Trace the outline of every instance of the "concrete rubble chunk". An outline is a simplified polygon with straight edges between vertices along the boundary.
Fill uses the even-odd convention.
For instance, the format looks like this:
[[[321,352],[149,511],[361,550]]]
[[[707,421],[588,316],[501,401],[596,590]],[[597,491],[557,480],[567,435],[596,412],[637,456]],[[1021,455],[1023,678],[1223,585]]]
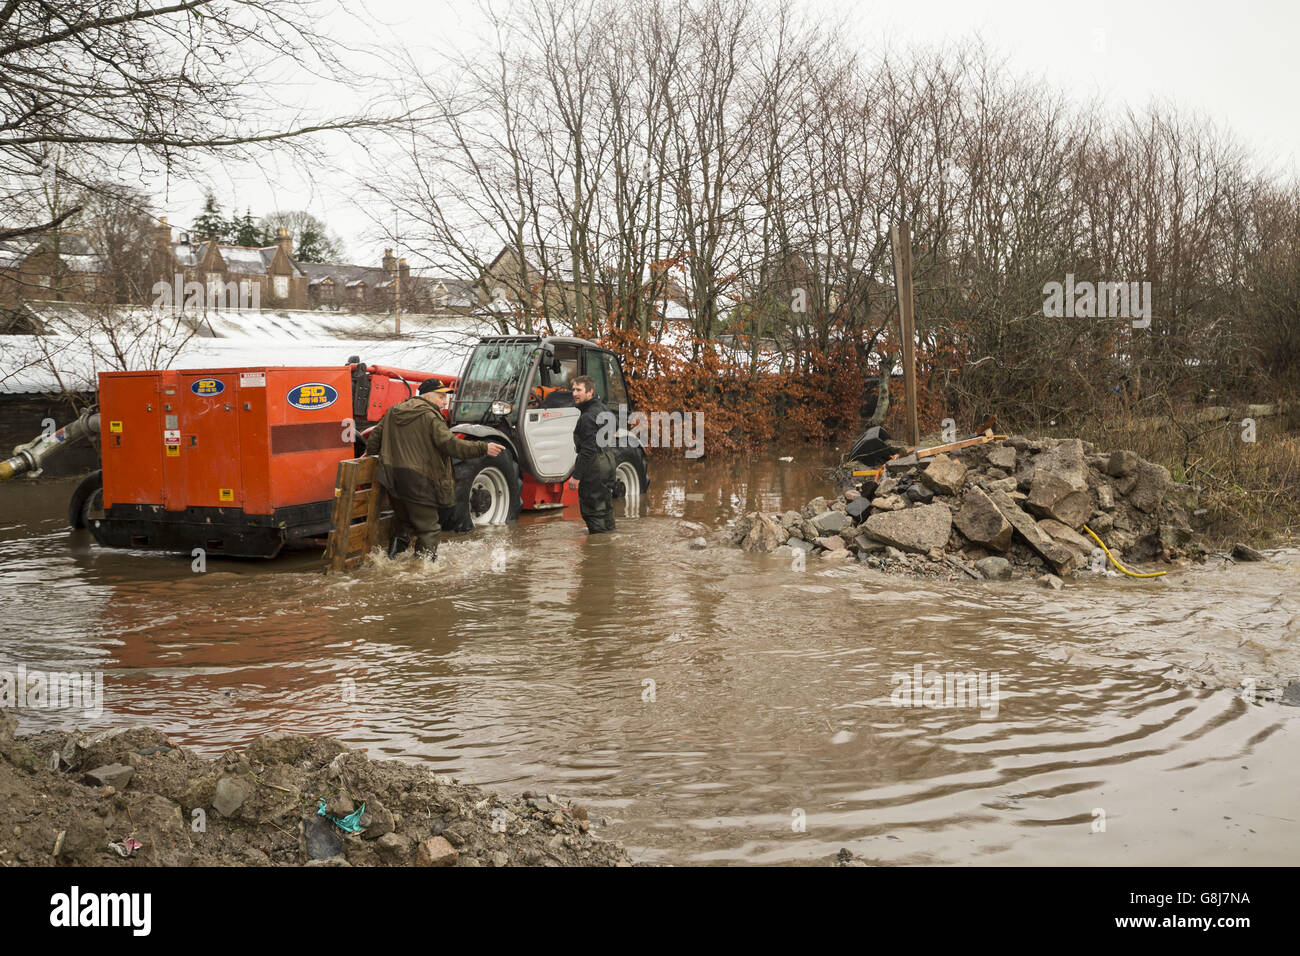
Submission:
[[[1112,511],[1115,505],[1114,494],[1114,488],[1108,483],[1103,483],[1097,487],[1096,491],[1097,499],[1097,508],[1103,511]]]
[[[115,763],[96,768],[89,771],[85,774],[85,783],[94,786],[111,786],[119,791],[125,788],[133,777],[135,770],[130,764]]]
[[[952,517],[948,508],[942,504],[919,505],[902,511],[883,512],[870,516],[863,526],[866,534],[875,539],[902,550],[925,554],[936,548],[941,549],[946,545],[951,531]]]
[[[819,496],[808,502],[803,508],[801,514],[804,519],[811,519],[828,511],[829,509],[824,497]]]
[[[922,504],[930,504],[934,499],[936,492],[921,482],[917,482],[909,486],[905,494],[906,498],[914,502]]]
[[[906,508],[906,502],[902,496],[898,494],[891,494],[883,496],[879,496],[872,500],[872,507],[878,511],[896,511]]]
[[[885,549],[885,544],[876,540],[865,534],[859,534],[854,539],[853,543],[860,553],[866,553],[878,551]]]
[[[1131,474],[1137,466],[1139,459],[1134,452],[1127,450],[1119,450],[1111,453],[1105,470],[1107,474],[1113,477],[1123,477]]]
[[[936,493],[952,496],[958,495],[961,491],[968,468],[964,463],[945,454],[940,454],[933,457],[921,473],[921,481]]]
[[[832,510],[824,513],[812,519],[813,524],[820,532],[838,532],[851,524],[851,519],[843,512]]]
[[[1073,563],[1073,555],[1039,528],[1034,519],[1017,505],[1007,493],[999,491],[991,495],[992,500],[1002,514],[1027,543],[1045,560],[1055,567],[1061,569],[1068,569]]]
[[[1158,508],[1173,480],[1168,470],[1163,466],[1140,460],[1132,473],[1122,480],[1123,484],[1122,490],[1131,506],[1145,513],[1151,514]]]
[[[1063,523],[1050,518],[1037,521],[1039,528],[1055,541],[1073,552],[1078,559],[1075,563],[1076,567],[1082,566],[1095,547],[1095,543]]]
[[[1026,503],[1028,509],[1041,517],[1053,518],[1074,528],[1081,526],[1093,511],[1092,500],[1084,480],[1076,480],[1059,473],[1036,468],[1032,481],[1030,493]]]
[[[848,504],[846,508],[846,514],[851,518],[857,520],[870,509],[872,500],[869,496],[864,495],[855,499]]]
[[[1026,505],[1031,512],[1041,517],[1052,518],[1077,529],[1086,521],[1094,509],[1087,481],[1087,467],[1081,441],[1075,439],[1062,442],[1034,458],[1031,475],[1030,492]]]
[[[1015,448],[1005,444],[990,445],[987,458],[990,467],[998,468],[1010,473],[1015,471],[1017,462],[1017,456]]]
[[[1005,551],[1010,546],[1014,530],[1012,525],[985,492],[977,488],[972,488],[966,494],[960,509],[954,518],[954,524],[963,535],[977,545],[999,551]]]
[[[1005,580],[1012,578],[1012,567],[1010,561],[1000,556],[989,556],[975,562],[975,568],[985,580]]]
[[[753,523],[749,530],[740,542],[741,549],[750,552],[769,552],[784,543],[788,537],[788,533],[779,522],[766,515],[757,514]]]
[[[228,776],[220,779],[216,785],[213,806],[221,815],[228,818],[235,814],[247,798],[248,792],[244,785],[236,778]]]
[[[844,550],[846,545],[842,537],[838,535],[817,538],[816,545],[828,550]]]
[[[417,848],[416,859],[416,866],[427,867],[454,866],[459,858],[459,853],[448,840],[441,836],[435,836],[421,842]]]

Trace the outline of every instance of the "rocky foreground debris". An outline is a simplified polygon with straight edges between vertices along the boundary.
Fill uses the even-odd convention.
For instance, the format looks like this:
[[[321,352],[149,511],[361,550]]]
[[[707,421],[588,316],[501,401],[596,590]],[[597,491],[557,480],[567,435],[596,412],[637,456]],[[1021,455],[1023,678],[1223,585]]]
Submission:
[[[876,480],[856,481],[833,500],[817,497],[798,510],[775,514],[752,512],[737,520],[729,533],[730,542],[747,551],[797,555],[829,563],[857,561],[874,568],[935,576],[1004,579],[1034,575],[1046,586],[1061,587],[1061,579],[1085,567],[1100,567],[1098,546],[1087,534],[1085,526],[1098,535],[1115,556],[1126,562],[1170,561],[1203,553],[1193,543],[1198,493],[1191,486],[1174,482],[1168,470],[1129,451],[1099,453],[1092,444],[1076,439],[1034,439],[1016,436],[918,460],[910,455],[890,461]]]
[[[623,845],[598,839],[594,832],[604,822],[573,802],[529,792],[515,798],[501,797],[403,762],[373,760],[333,739],[277,734],[255,739],[247,748],[207,761],[157,730],[137,728],[94,734],[50,732],[14,739],[14,718],[0,711],[0,865],[125,865],[492,866],[529,865],[630,866]],[[327,814],[361,828],[353,833],[317,813],[323,798]]]

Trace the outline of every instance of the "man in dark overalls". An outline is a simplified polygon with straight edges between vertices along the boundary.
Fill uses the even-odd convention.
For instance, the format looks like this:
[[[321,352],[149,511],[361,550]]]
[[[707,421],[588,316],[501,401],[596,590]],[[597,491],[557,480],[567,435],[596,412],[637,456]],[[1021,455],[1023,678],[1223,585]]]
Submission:
[[[575,403],[581,414],[575,427],[574,440],[577,456],[572,475],[578,482],[578,495],[581,514],[591,535],[615,530],[612,490],[616,465],[613,448],[601,446],[601,441],[612,441],[612,411],[595,395],[593,378],[580,376],[573,380],[572,390]]]
[[[457,500],[452,458],[469,459],[485,455],[496,457],[505,447],[497,443],[462,439],[451,431],[443,415],[452,387],[439,379],[431,378],[419,385],[418,395],[390,407],[367,439],[366,454],[379,457],[378,481],[388,493],[394,511],[395,527],[389,553],[390,558],[402,552],[414,540],[417,552],[435,561],[442,527]]]

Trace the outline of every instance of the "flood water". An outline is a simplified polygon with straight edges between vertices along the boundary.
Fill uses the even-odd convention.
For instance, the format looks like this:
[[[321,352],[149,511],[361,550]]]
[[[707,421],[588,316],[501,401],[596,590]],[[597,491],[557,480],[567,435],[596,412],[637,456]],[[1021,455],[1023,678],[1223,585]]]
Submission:
[[[824,863],[843,846],[870,860],[893,863],[1100,864],[1294,864],[1300,861],[1300,708],[1248,701],[1239,690],[1195,688],[1171,669],[1244,676],[1295,652],[1300,551],[1277,551],[1263,565],[1208,564],[1150,582],[1089,577],[1054,593],[1028,582],[932,582],[810,560],[802,572],[785,560],[718,547],[689,551],[686,541],[748,510],[794,508],[832,489],[819,465],[830,456],[808,449],[787,464],[771,457],[737,462],[656,462],[640,517],[621,516],[616,534],[588,539],[577,515],[524,516],[518,525],[445,540],[438,563],[384,560],[352,576],[324,576],[311,554],[260,562],[213,559],[197,574],[186,557],[105,550],[66,530],[66,502],[75,481],[13,482],[0,489],[0,668],[103,671],[105,713],[92,721],[77,711],[19,710],[20,731],[147,722],[212,756],[272,730],[333,735],[378,757],[402,758],[498,791],[540,790],[579,800],[608,821],[599,834],[625,843],[636,860],[679,864]],[[995,706],[906,707],[890,698],[917,663],[925,673],[997,676]]]

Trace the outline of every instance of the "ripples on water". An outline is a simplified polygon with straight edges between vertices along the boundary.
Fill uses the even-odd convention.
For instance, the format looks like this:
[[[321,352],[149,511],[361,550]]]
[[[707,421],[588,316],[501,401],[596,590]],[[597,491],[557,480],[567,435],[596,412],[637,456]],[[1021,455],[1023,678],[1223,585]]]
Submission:
[[[1223,685],[1294,652],[1296,552],[1248,570],[1207,566],[1148,583],[1092,579],[1053,593],[1029,585],[915,581],[847,566],[795,572],[782,560],[723,549],[687,550],[686,539],[753,507],[795,507],[828,488],[817,468],[764,462],[658,467],[645,516],[621,520],[617,534],[588,540],[579,521],[551,515],[469,537],[446,537],[438,563],[383,559],[352,577],[323,577],[310,555],[267,563],[210,561],[207,574],[194,574],[183,557],[104,551],[61,528],[69,482],[0,490],[0,662],[49,669],[105,669],[106,724],[148,721],[211,755],[275,729],[336,735],[379,756],[413,759],[487,787],[554,791],[591,805],[640,859],[674,862],[822,863],[843,845],[872,860],[913,863],[1297,863],[1296,710],[1247,702],[1230,690],[1196,690],[1169,675],[1220,669]],[[898,707],[890,694],[918,662],[925,671],[997,674],[998,709]],[[87,723],[74,711],[23,711],[22,731]]]

